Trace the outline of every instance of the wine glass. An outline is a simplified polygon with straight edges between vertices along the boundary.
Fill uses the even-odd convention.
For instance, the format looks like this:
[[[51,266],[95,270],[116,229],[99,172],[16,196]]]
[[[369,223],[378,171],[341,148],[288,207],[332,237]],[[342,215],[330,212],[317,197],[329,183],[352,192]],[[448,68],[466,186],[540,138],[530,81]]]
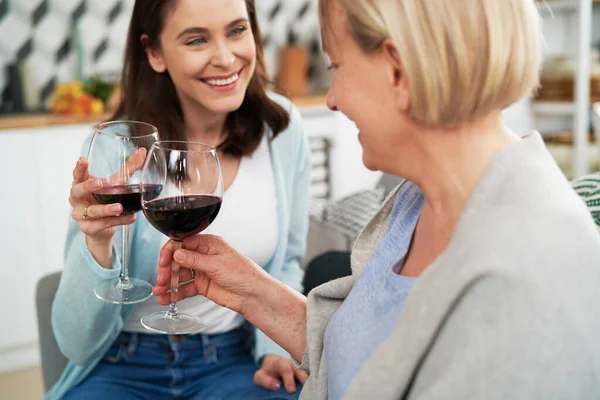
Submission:
[[[174,250],[181,248],[183,239],[201,232],[209,226],[217,216],[221,206],[223,191],[223,185],[220,165],[216,151],[213,147],[199,143],[179,141],[159,141],[152,146],[145,163],[141,179],[142,196],[142,210],[151,225],[171,239]],[[195,316],[179,312],[176,305],[179,282],[179,266],[173,259],[171,277],[171,303],[168,311],[152,313],[144,316],[141,320],[142,325],[150,331],[171,334],[185,334],[197,332],[202,326],[202,321]],[[146,188],[160,187],[158,194]]]
[[[97,126],[89,148],[88,157],[89,167],[88,171],[89,175],[102,181],[102,188],[92,193],[95,200],[101,204],[121,203],[123,210],[122,214],[134,213],[141,210],[141,195],[139,183],[141,175],[141,169],[148,151],[153,144],[158,141],[158,132],[156,127],[146,123],[134,121],[110,121]],[[95,289],[95,295],[100,299],[106,302],[116,304],[133,304],[142,302],[152,296],[152,285],[148,282],[138,279],[129,277],[129,241],[130,225],[121,226],[122,235],[121,268],[119,277],[101,282]],[[148,197],[158,193],[159,187],[155,185],[144,189]]]

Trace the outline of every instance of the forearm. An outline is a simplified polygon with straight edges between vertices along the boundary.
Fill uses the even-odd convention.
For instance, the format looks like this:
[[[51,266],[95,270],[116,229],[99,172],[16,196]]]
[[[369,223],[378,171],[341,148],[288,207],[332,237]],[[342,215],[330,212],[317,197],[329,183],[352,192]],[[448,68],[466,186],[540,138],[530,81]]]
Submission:
[[[98,300],[94,294],[94,289],[98,283],[104,280],[118,277],[119,269],[102,269],[96,262],[86,248],[84,235],[72,229],[68,238],[65,253],[65,265],[63,270],[60,284],[53,304],[52,317],[52,324],[58,344],[65,355],[78,364],[85,364],[93,355],[107,338],[115,336],[121,324],[121,306],[105,303]]]
[[[290,287],[269,276],[261,282],[255,296],[247,304],[243,312],[244,317],[252,324],[263,332],[288,352],[293,357],[297,360],[302,360],[306,347],[306,297]]]

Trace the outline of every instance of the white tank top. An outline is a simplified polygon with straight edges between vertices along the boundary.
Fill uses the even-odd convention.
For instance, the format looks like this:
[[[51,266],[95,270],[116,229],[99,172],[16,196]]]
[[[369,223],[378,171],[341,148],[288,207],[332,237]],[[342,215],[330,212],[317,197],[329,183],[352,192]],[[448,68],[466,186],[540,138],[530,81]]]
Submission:
[[[264,266],[270,261],[276,249],[278,238],[277,203],[274,178],[267,135],[251,157],[242,157],[237,174],[233,182],[223,195],[222,207],[215,221],[203,232],[221,236],[235,249],[249,258],[259,265]],[[211,334],[227,332],[240,326],[244,321],[242,316],[228,309],[221,307],[201,295],[178,302],[179,311],[198,316],[202,320],[204,325],[197,333]],[[140,324],[140,319],[146,314],[157,311],[166,311],[168,307],[159,305],[153,296],[146,301],[137,305],[132,315],[125,323],[124,331],[150,333]],[[156,271],[152,282],[156,282]]]

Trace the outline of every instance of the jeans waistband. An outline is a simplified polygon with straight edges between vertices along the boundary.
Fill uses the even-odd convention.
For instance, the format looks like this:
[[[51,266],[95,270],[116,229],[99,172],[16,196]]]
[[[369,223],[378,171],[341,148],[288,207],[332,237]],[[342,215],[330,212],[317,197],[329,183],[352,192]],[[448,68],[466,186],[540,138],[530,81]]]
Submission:
[[[196,345],[206,346],[211,345],[216,347],[229,346],[248,341],[251,333],[249,327],[244,325],[228,332],[213,334],[172,335],[147,333],[129,332],[122,332],[117,340],[126,346],[132,343],[139,345],[150,345],[154,347],[177,345]]]

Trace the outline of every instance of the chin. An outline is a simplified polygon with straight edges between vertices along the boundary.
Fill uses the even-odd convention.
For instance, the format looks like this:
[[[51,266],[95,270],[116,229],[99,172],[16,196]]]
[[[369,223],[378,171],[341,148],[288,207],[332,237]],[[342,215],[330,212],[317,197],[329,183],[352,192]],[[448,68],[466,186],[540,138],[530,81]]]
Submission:
[[[216,99],[212,101],[205,103],[205,107],[210,110],[217,113],[229,113],[238,110],[241,106],[244,100],[244,96],[229,96],[226,98],[220,99]]]
[[[379,169],[376,164],[376,163],[373,162],[372,158],[369,158],[365,153],[363,149],[363,154],[362,159],[364,166],[371,171],[379,171]]]

